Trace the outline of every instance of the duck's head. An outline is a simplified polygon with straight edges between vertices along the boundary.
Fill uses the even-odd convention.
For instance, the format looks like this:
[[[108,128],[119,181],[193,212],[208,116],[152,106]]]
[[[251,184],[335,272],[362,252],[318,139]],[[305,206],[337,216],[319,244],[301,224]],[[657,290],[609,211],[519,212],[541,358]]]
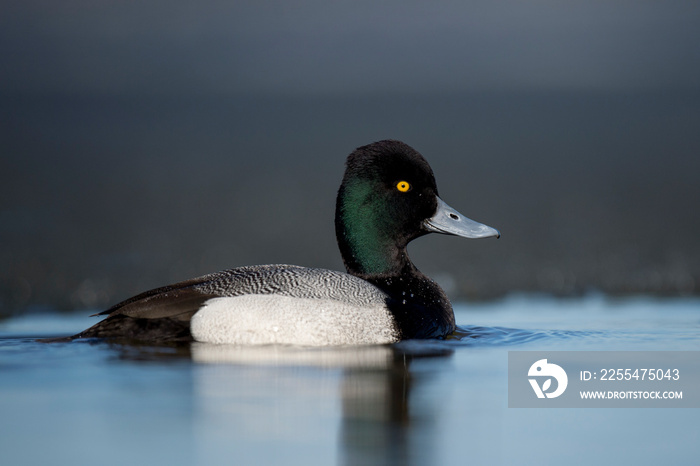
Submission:
[[[364,277],[387,275],[399,275],[405,267],[411,265],[406,252],[406,246],[412,240],[428,233],[434,232],[471,238],[500,237],[497,230],[469,219],[452,208],[440,199],[432,170],[424,158],[410,146],[398,141],[384,140],[358,148],[349,155],[343,180],[338,193],[336,208],[336,235],[344,262],[349,272]]]

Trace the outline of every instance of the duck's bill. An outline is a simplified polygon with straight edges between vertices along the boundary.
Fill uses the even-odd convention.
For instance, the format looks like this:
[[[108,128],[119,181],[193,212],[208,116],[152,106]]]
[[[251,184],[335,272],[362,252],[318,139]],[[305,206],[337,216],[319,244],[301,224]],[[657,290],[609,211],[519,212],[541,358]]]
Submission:
[[[469,238],[475,238],[500,237],[500,232],[493,228],[470,219],[466,217],[448,205],[438,197],[437,200],[438,204],[436,212],[434,216],[424,221],[424,226],[427,231],[464,237]]]

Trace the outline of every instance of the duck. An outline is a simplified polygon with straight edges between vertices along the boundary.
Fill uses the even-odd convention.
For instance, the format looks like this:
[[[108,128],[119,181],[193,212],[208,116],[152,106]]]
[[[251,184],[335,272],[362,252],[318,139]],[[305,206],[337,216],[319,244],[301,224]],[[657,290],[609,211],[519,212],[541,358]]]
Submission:
[[[432,169],[423,156],[409,145],[397,140],[383,140],[356,148],[347,158],[344,175],[336,198],[335,222],[336,238],[346,272],[282,264],[246,266],[220,271],[141,293],[94,315],[107,318],[68,339],[106,339],[148,343],[198,342],[215,344],[329,346],[387,344],[409,339],[442,339],[456,330],[453,306],[440,286],[417,269],[408,256],[407,245],[413,240],[431,232],[468,238],[501,237],[498,230],[468,218],[451,207],[440,198]]]

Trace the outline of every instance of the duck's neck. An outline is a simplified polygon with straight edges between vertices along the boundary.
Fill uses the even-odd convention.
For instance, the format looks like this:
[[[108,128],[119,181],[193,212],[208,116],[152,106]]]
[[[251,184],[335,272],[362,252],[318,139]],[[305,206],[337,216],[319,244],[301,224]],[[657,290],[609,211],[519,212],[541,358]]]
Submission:
[[[339,248],[348,273],[367,279],[377,277],[398,276],[407,271],[415,269],[409,258],[405,247],[399,247],[390,240],[376,236],[375,231],[356,226],[351,228],[341,227],[337,233]]]
[[[348,273],[367,279],[379,277],[398,276],[406,271],[415,269],[407,255],[406,244],[396,241],[396,233],[388,221],[374,208],[372,203],[366,202],[367,196],[371,194],[360,186],[354,186],[352,190],[341,191],[337,201],[335,222],[337,242]],[[370,190],[371,186],[367,185],[366,190]]]

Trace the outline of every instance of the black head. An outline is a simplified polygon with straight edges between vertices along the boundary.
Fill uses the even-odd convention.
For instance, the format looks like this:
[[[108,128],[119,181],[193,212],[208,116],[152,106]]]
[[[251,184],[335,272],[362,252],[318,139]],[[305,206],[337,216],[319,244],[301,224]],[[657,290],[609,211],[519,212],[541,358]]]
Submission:
[[[440,200],[432,169],[422,155],[406,144],[393,140],[384,140],[357,148],[348,156],[345,173],[338,194],[336,206],[336,235],[344,262],[349,272],[362,277],[398,275],[408,266],[412,267],[406,253],[406,246],[410,241],[431,231],[470,237],[495,236],[497,231],[468,219],[452,209]]]

